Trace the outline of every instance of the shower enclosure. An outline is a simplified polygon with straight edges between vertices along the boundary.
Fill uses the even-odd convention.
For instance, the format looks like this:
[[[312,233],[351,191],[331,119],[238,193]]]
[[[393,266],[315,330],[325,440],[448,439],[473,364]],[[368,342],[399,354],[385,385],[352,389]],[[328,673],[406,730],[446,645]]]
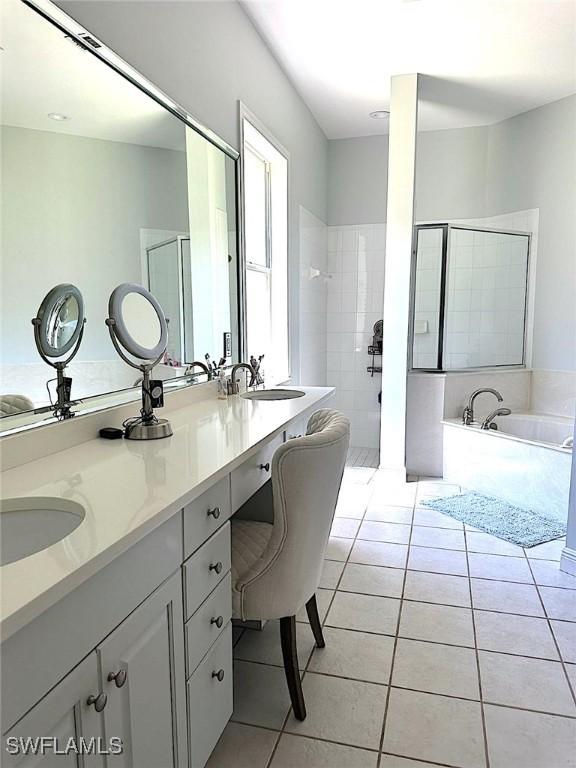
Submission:
[[[530,234],[445,223],[416,225],[413,246],[410,361],[412,370],[438,371],[503,366],[522,366],[525,362],[525,340]]]

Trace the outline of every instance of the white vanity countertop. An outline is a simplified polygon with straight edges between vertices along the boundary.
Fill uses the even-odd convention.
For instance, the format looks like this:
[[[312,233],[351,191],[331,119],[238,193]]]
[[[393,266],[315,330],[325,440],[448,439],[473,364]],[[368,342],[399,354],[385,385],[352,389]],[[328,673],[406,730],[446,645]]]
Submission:
[[[74,500],[85,508],[86,516],[75,531],[49,548],[0,568],[0,627],[2,639],[7,638],[98,571],[247,459],[263,441],[283,431],[288,423],[310,409],[320,407],[335,391],[328,387],[299,387],[307,394],[299,398],[275,401],[251,401],[237,396],[222,400],[211,397],[166,413],[175,432],[171,438],[155,441],[109,441],[98,438],[3,472],[0,476],[2,498],[52,496]]]

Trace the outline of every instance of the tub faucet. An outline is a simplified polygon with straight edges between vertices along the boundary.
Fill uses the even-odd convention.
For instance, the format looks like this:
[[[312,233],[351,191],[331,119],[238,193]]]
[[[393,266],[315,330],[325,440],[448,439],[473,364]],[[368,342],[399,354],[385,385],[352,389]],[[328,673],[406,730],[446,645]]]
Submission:
[[[498,416],[506,416],[511,414],[511,410],[508,408],[498,408],[489,414],[486,418],[481,425],[481,429],[486,430],[493,429],[497,429],[496,425],[492,423],[494,419]]]
[[[474,404],[476,397],[483,393],[488,393],[492,394],[497,398],[498,402],[502,402],[504,397],[496,390],[492,388],[481,388],[474,391],[470,396],[468,404],[464,409],[462,419],[463,424],[470,425],[474,422]]]

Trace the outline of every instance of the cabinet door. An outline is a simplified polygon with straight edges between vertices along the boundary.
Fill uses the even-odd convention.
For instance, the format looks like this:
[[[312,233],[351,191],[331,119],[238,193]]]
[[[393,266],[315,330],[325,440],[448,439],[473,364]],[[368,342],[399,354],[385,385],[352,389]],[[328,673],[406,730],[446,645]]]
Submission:
[[[4,768],[99,768],[105,766],[103,753],[106,749],[102,718],[93,705],[87,703],[91,696],[96,697],[100,694],[98,668],[96,653],[92,653],[71,672],[3,736],[1,763]],[[98,708],[106,701],[102,695],[98,701]],[[82,749],[85,744],[85,754],[79,755],[76,751]]]
[[[109,768],[179,768],[187,763],[187,750],[185,702],[185,683],[181,579],[178,572],[161,586],[118,627],[98,648],[100,659],[103,689],[108,694],[108,704],[104,712],[107,737],[119,736],[123,743],[123,754],[108,757]]]

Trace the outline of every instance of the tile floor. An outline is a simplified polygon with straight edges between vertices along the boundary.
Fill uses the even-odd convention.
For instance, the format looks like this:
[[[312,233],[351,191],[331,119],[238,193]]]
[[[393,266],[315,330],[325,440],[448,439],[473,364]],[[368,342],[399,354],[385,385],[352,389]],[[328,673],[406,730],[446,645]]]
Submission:
[[[576,768],[576,579],[558,570],[562,541],[554,542],[525,551],[419,505],[425,498],[458,491],[457,487],[425,479],[400,486],[387,485],[366,468],[347,468],[318,595],[319,610],[324,624],[326,649],[315,649],[305,613],[298,615],[298,645],[308,717],[303,723],[292,718],[283,671],[277,622],[269,622],[262,632],[244,630],[235,637],[235,712],[210,760],[208,768],[423,768],[436,765],[457,768]]]

